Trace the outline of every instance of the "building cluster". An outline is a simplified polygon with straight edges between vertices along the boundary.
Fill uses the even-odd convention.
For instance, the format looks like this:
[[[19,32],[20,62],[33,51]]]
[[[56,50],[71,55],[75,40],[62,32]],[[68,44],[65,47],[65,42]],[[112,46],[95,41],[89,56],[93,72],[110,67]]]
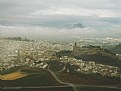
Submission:
[[[7,39],[0,39],[0,70],[7,69],[12,68],[10,67],[25,65],[29,63],[31,67],[32,66],[34,65],[38,67],[40,64],[38,65],[37,62],[41,61],[41,62],[49,60],[54,53],[62,50],[72,50],[72,44],[66,43],[65,44],[59,43],[61,44],[57,43],[53,43],[46,41],[19,41]],[[41,63],[41,67],[44,64],[46,63]],[[36,63],[37,65],[35,65]]]
[[[53,54],[60,51],[65,50],[76,50],[76,52],[79,48],[76,44],[73,47],[73,43],[54,43],[46,41],[20,41],[5,39],[0,39],[0,70],[6,70],[12,67],[19,66],[23,66],[23,65],[31,67],[36,67],[43,68],[43,69],[47,67],[48,66],[47,62],[51,59]],[[86,61],[78,60],[74,58],[69,58],[66,56],[60,58],[60,61],[66,64],[67,63],[68,63],[73,66],[76,66],[75,71],[87,74],[96,73],[98,73],[102,75],[103,76],[113,76],[117,77],[121,75],[119,72],[120,69],[117,67],[105,65],[95,63],[94,61]]]
[[[98,73],[99,74],[103,76],[118,77],[120,77],[121,76],[120,71],[119,73],[120,68],[113,66],[106,65],[100,64],[98,64],[93,61],[86,61],[78,60],[74,58],[69,58],[66,56],[60,58],[61,62],[65,62],[70,64],[71,66],[75,66],[77,67],[73,67],[74,71],[80,72],[86,74]]]

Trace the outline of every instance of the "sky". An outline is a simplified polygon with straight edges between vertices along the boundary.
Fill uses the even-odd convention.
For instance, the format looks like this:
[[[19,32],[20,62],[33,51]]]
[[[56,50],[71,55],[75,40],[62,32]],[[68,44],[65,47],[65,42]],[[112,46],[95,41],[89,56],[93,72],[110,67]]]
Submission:
[[[49,38],[64,37],[62,38],[69,37],[67,38],[92,37],[106,37],[108,36],[117,38],[121,38],[120,34],[121,32],[121,0],[0,0],[0,36],[18,36],[34,38],[45,38],[43,37]],[[86,28],[73,28],[73,24],[74,25],[80,23]]]

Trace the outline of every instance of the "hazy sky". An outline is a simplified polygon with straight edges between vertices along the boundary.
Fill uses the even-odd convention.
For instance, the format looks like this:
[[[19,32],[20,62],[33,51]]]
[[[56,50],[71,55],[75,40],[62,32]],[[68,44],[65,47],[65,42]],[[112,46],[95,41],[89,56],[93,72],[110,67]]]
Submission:
[[[0,35],[3,36],[9,35],[10,36],[14,36],[12,35],[19,36],[37,37],[48,36],[56,36],[54,37],[61,36],[68,36],[75,37],[79,36],[94,37],[103,37],[107,36],[116,37],[121,37],[120,35],[121,27],[121,0],[0,0]],[[71,29],[75,23],[80,23],[85,26],[87,26],[83,29]]]

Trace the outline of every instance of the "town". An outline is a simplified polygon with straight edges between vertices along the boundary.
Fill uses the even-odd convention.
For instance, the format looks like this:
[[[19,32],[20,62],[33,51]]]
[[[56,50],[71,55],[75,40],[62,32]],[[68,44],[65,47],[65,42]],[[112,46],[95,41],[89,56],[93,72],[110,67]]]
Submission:
[[[65,50],[70,51],[76,51],[80,48],[73,43],[54,43],[47,41],[19,41],[7,39],[1,38],[0,41],[0,70],[2,71],[7,70],[13,67],[20,66],[36,67],[44,69],[48,68],[49,65],[48,62],[54,60],[59,60],[59,62],[64,64],[62,70],[61,68],[58,72],[64,71],[65,70],[68,72],[72,71],[67,64],[69,64],[73,70],[74,71],[86,74],[97,73],[101,74],[102,76],[117,77],[121,78],[121,72],[119,67],[107,65],[101,64],[94,62],[94,60],[86,61],[81,59],[77,59],[72,57],[65,56],[58,58],[53,56],[57,54],[55,53],[58,52]],[[76,67],[73,67],[74,66]]]

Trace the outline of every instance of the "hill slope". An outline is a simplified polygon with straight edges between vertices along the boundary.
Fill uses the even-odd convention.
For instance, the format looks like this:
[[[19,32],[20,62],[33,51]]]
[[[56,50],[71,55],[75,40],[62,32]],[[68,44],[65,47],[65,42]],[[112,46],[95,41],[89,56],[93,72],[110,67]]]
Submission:
[[[67,51],[61,51],[56,53],[56,56],[59,57],[65,56],[77,58],[75,59],[82,59],[84,61],[95,61],[97,63],[107,65],[116,66],[121,68],[121,62],[117,56],[116,58],[116,54],[109,51],[110,50],[99,48],[101,47],[89,46],[87,47],[81,47],[81,48],[77,50]]]

